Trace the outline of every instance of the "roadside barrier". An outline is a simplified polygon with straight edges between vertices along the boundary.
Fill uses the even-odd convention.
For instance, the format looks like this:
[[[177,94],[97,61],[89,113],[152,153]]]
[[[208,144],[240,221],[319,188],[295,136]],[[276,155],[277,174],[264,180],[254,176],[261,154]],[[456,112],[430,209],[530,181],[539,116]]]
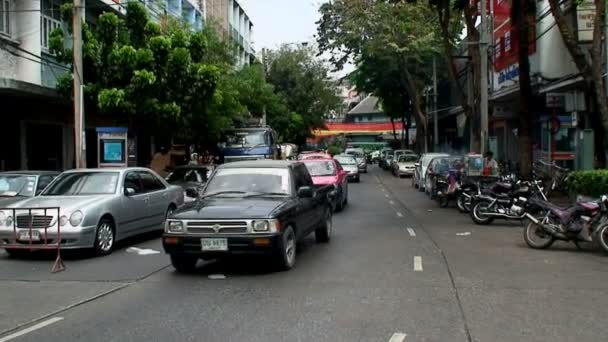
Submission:
[[[0,208],[0,248],[12,251],[29,250],[29,251],[42,250],[56,250],[56,259],[50,272],[55,273],[65,270],[65,266],[61,256],[61,252],[60,248],[62,240],[61,231],[61,226],[67,224],[67,217],[60,217],[60,211],[59,207],[48,207],[44,208]]]

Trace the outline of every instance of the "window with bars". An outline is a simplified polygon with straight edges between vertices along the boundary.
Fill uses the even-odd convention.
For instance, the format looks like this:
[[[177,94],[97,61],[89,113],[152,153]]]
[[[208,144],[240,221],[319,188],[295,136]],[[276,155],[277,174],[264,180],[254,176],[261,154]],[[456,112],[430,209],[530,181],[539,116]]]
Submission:
[[[0,34],[11,36],[11,0],[0,0]]]
[[[60,10],[61,2],[57,0],[42,0],[42,12],[40,17],[41,37],[41,45],[43,49],[48,51],[49,47],[49,41],[50,35],[53,30],[62,26],[61,18],[61,14]]]

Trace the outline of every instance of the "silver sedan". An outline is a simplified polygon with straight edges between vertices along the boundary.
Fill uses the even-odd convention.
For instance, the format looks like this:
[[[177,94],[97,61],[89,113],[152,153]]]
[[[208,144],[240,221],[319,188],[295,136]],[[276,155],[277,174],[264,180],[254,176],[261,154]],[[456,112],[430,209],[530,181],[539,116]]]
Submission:
[[[11,254],[10,245],[21,244],[56,244],[60,242],[62,249],[94,248],[97,254],[110,254],[116,241],[138,234],[163,229],[164,220],[175,209],[182,205],[184,201],[183,189],[178,186],[172,186],[151,170],[144,168],[121,168],[119,169],[91,169],[66,171],[59,176],[37,197],[26,200],[0,211],[0,248],[4,248]]]

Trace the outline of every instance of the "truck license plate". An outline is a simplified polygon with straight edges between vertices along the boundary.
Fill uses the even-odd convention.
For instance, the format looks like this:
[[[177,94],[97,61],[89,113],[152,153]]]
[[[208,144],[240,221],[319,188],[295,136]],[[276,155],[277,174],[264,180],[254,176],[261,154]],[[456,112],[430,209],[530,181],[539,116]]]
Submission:
[[[202,250],[205,251],[227,251],[228,249],[227,239],[225,238],[202,238],[201,241]]]

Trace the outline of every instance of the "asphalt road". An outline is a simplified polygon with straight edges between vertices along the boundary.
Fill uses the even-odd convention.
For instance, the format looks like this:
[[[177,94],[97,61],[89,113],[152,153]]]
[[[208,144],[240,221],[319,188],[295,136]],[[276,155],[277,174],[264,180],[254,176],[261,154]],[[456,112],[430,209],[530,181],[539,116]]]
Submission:
[[[487,227],[474,226],[466,215],[461,215],[453,208],[441,209],[424,195],[411,188],[409,179],[398,179],[376,168],[371,168],[360,184],[350,184],[350,204],[345,211],[334,216],[334,234],[330,244],[316,244],[312,236],[300,247],[296,267],[288,272],[274,272],[263,260],[246,258],[201,264],[196,274],[182,275],[172,270],[165,254],[139,255],[126,248],[130,245],[159,252],[161,248],[157,235],[130,241],[110,256],[95,259],[69,254],[64,273],[49,274],[53,256],[39,255],[26,259],[12,259],[0,253],[0,342],[6,342],[9,335],[22,334],[11,341],[351,341],[603,341],[608,332],[604,319],[608,313],[608,274],[605,255],[596,248],[586,248],[582,251],[565,244],[557,244],[549,250],[537,251],[525,247],[519,224],[498,224]]]

